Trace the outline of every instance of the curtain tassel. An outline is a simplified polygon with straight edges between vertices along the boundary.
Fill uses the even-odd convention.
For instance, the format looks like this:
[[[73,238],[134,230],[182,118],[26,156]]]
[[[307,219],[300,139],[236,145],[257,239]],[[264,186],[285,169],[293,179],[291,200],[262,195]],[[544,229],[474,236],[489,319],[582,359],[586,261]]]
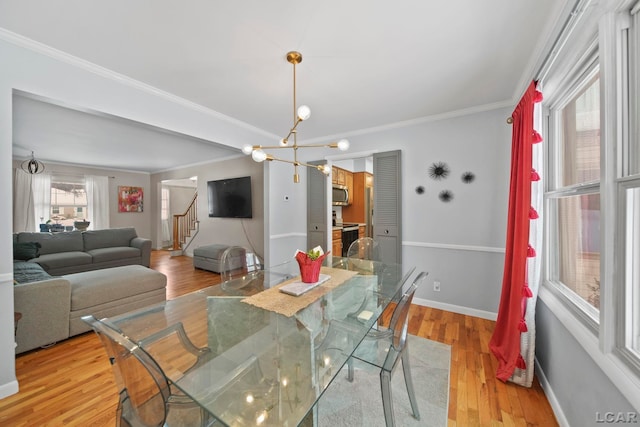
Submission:
[[[518,328],[520,332],[527,332],[528,330],[528,328],[524,319],[521,319],[519,323]]]
[[[522,293],[524,298],[529,298],[533,297],[533,294],[531,290],[527,284],[526,283],[523,287],[523,291]]]
[[[535,208],[532,206],[531,205],[529,212],[529,219],[533,220],[539,218],[539,215]]]
[[[536,252],[534,248],[529,244],[527,250],[527,257],[531,258],[536,256]]]
[[[516,362],[516,368],[522,369],[526,369],[526,363],[522,357],[522,355],[519,355]]]
[[[535,143],[539,143],[543,141],[543,139],[539,132],[538,133],[535,129],[533,132],[533,136],[532,143],[537,144]]]
[[[542,102],[543,98],[543,94],[539,91],[535,91],[533,98],[533,102],[536,103]]]
[[[532,169],[531,172],[531,181],[538,181],[540,180],[540,176],[539,175],[535,169]]]

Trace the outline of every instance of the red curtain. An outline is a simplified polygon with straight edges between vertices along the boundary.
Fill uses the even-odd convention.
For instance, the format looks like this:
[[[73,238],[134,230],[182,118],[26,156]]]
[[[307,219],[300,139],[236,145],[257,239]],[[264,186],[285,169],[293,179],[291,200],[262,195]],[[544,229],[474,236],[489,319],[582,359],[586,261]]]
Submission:
[[[526,369],[526,364],[520,353],[520,333],[528,330],[524,318],[525,299],[531,296],[531,292],[526,282],[527,256],[535,256],[535,249],[529,245],[529,221],[536,218],[531,211],[531,183],[538,174],[532,168],[532,144],[540,140],[539,134],[533,130],[534,103],[540,101],[542,96],[536,89],[536,83],[532,82],[512,114],[512,145],[510,187],[504,269],[501,296],[496,325],[489,346],[498,361],[496,377],[506,382],[512,375],[516,368]]]

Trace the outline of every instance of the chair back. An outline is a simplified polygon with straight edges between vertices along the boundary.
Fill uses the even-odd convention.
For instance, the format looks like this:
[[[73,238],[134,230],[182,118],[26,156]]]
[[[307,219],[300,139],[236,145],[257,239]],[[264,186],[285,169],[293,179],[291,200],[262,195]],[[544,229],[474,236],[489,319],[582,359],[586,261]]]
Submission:
[[[427,272],[420,272],[411,285],[403,295],[394,310],[390,323],[390,328],[393,332],[392,346],[397,352],[401,352],[406,344],[408,324],[408,314],[415,292],[418,287],[426,278],[428,274]]]
[[[369,237],[363,237],[352,242],[347,251],[348,269],[358,271],[361,273],[365,273],[375,274],[380,273],[376,270],[381,260],[381,256],[378,242]]]
[[[356,240],[351,243],[347,251],[347,258],[353,258],[366,260],[381,261],[380,252],[378,243],[373,238],[369,237],[364,237]]]
[[[86,316],[82,319],[88,323],[98,335],[106,351],[113,369],[119,391],[120,399],[118,408],[117,425],[121,426],[123,421],[132,427],[159,427],[164,425],[167,417],[168,411],[167,401],[170,395],[170,387],[167,379],[163,371],[151,356],[112,325],[97,319],[93,316]]]
[[[241,246],[231,246],[224,251],[220,259],[220,268],[221,282],[226,282],[236,278],[246,276],[252,273],[263,269],[262,263],[257,255],[246,248]]]

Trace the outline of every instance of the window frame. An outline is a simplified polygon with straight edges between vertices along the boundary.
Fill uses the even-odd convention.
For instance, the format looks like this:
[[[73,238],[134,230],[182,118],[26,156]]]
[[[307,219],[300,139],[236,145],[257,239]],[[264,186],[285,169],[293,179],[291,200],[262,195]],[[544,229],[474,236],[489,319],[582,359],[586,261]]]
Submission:
[[[89,204],[86,179],[84,176],[80,177],[62,174],[58,174],[54,175],[51,175],[50,190],[51,196],[49,209],[52,217],[54,215],[60,215],[60,212],[64,210],[60,207],[69,208],[73,208],[74,213],[77,217],[72,219],[76,221],[81,219],[86,220],[89,212]],[[83,188],[87,199],[85,204],[54,204],[54,197],[53,192],[55,184],[74,184]],[[83,217],[81,218],[77,216],[78,212],[78,208],[82,208]]]
[[[562,84],[565,88],[547,108],[547,125],[549,136],[546,151],[545,162],[547,178],[545,182],[544,204],[547,221],[545,228],[545,236],[546,246],[544,268],[545,279],[544,283],[548,288],[576,318],[594,334],[598,335],[599,323],[599,311],[594,308],[572,291],[557,278],[558,264],[558,253],[552,248],[558,248],[558,238],[557,203],[562,197],[601,194],[600,186],[601,180],[561,186],[562,167],[561,163],[563,146],[562,142],[562,111],[589,83],[600,71],[599,51],[597,40],[593,39],[568,78]],[[602,91],[602,80],[598,81]]]

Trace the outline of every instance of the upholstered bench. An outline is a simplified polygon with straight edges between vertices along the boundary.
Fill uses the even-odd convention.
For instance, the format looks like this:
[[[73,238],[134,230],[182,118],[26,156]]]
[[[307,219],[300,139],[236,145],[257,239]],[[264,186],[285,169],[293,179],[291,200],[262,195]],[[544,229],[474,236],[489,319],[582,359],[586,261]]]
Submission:
[[[71,284],[71,302],[69,324],[69,335],[73,336],[91,329],[89,325],[82,321],[80,317],[91,314],[98,318],[109,317],[166,300],[166,276],[158,271],[138,265],[124,266],[78,273],[64,276]]]
[[[219,273],[221,272],[220,260],[224,251],[230,246],[218,244],[212,244],[199,247],[194,249],[193,254],[193,264],[195,268],[198,268]]]
[[[202,246],[193,250],[193,267],[211,271],[215,273],[220,273],[222,270],[222,263],[221,265],[222,254],[230,247],[226,245],[208,245]],[[229,263],[231,268],[239,268],[242,264],[242,258],[238,256],[238,252],[234,250],[235,257],[230,259]]]

